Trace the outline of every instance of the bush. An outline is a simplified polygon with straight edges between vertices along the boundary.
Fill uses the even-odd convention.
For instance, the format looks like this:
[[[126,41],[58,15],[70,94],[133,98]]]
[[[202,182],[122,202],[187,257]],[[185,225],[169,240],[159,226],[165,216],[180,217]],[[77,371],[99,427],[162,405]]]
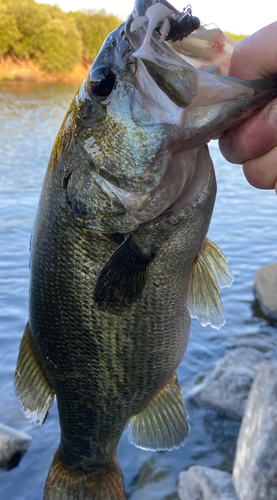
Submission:
[[[14,17],[8,13],[6,5],[0,5],[0,58],[7,54],[14,52],[14,46],[18,41],[21,35],[19,29],[18,31],[17,23]]]
[[[82,42],[81,37],[73,21],[69,19],[52,19],[44,25],[40,32],[39,39],[39,49],[40,55],[38,58],[43,69],[50,72],[66,73],[73,69],[74,65],[81,59],[82,53]]]
[[[20,35],[13,44],[13,53],[18,57],[28,58],[33,57],[36,55],[38,47],[38,41],[41,28],[51,19],[50,9],[49,6],[36,4],[34,0],[3,0],[7,7],[7,11],[16,23]]]
[[[82,37],[84,50],[83,55],[86,62],[93,62],[97,55],[105,39],[111,31],[115,30],[120,25],[120,20],[115,16],[111,14],[107,14],[104,10],[97,12],[87,10],[69,13],[70,18],[74,21]]]
[[[104,10],[97,13],[91,11],[87,11],[65,14],[59,7],[41,4],[37,4],[34,0],[0,0],[0,58],[7,54],[14,54],[17,58],[36,59],[45,71],[65,74],[71,70],[78,61],[84,60],[91,63],[97,55],[106,36],[119,25],[120,21],[116,16],[107,14]]]

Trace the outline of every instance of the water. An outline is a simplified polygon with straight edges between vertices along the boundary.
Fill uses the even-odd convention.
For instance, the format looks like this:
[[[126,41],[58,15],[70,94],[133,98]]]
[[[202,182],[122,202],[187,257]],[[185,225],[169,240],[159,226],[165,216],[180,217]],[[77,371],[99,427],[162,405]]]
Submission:
[[[190,391],[216,363],[228,348],[239,346],[254,346],[276,359],[277,335],[276,324],[265,319],[254,302],[253,287],[256,272],[259,267],[277,261],[276,244],[277,222],[277,202],[274,192],[256,190],[247,184],[239,167],[230,165],[221,156],[215,142],[211,144],[211,150],[217,172],[218,194],[209,236],[225,253],[235,276],[235,281],[231,288],[222,290],[222,298],[228,322],[219,332],[209,327],[204,328],[194,319],[188,350],[178,372],[179,378],[190,415],[191,431],[186,447],[170,452],[151,453],[137,449],[129,443],[125,433],[120,443],[119,458],[124,474],[127,491],[131,500],[177,500],[176,485],[178,474],[189,466],[199,464],[231,471],[239,423],[219,417],[216,412],[198,407],[189,399]],[[0,474],[0,500],[41,500],[43,488],[47,473],[59,440],[58,413],[55,405],[43,428],[36,427],[25,419],[13,391],[13,378],[20,341],[28,317],[29,241],[42,182],[52,146],[62,120],[76,89],[69,85],[54,85],[14,82],[0,85],[0,214],[0,388],[0,422],[22,430],[30,434],[33,438],[31,446],[17,468]]]

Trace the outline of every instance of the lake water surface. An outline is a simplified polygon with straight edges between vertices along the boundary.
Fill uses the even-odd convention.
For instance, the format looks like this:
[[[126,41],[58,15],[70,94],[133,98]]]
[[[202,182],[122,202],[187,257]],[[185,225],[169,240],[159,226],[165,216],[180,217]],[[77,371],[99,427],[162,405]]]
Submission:
[[[189,398],[191,391],[214,366],[227,349],[239,346],[253,346],[276,358],[277,348],[277,335],[276,324],[265,319],[254,302],[253,287],[256,271],[260,267],[277,261],[277,200],[274,192],[254,190],[245,180],[240,167],[228,164],[221,156],[216,143],[212,143],[211,148],[218,180],[218,194],[209,236],[225,253],[236,278],[231,288],[221,291],[227,320],[226,324],[219,332],[209,327],[203,328],[197,320],[193,321],[189,346],[178,373],[190,416],[191,430],[186,446],[170,452],[153,453],[137,449],[128,442],[126,432],[122,438],[119,449],[119,460],[122,467],[128,494],[131,500],[177,500],[176,486],[178,475],[182,470],[197,464],[220,468],[231,472],[239,423],[226,418],[219,417],[217,413],[197,406]],[[29,242],[40,191],[52,146],[68,106],[76,91],[73,86],[13,82],[0,84],[0,389],[0,422],[30,433],[33,439],[29,450],[20,463],[18,467],[8,472],[2,472],[0,478],[0,500],[41,500],[45,479],[59,440],[58,412],[55,405],[42,429],[25,420],[13,391],[13,379],[20,341],[28,318]]]

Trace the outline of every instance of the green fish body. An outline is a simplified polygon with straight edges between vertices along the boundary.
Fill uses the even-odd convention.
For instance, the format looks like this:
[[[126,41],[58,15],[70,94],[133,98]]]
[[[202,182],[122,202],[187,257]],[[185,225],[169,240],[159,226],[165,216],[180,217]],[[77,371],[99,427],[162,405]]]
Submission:
[[[245,117],[277,94],[275,81],[264,90],[263,84],[245,84],[206,72],[200,77],[200,70],[179,61],[164,41],[164,57],[153,58],[145,64],[131,55],[140,45],[142,35],[130,32],[132,18],[108,37],[90,73],[73,100],[55,143],[44,182],[31,242],[30,314],[21,344],[15,379],[15,389],[26,415],[40,425],[45,421],[56,395],[61,429],[61,440],[49,472],[44,494],[44,500],[126,500],[122,474],[117,459],[117,448],[124,429],[129,424],[129,441],[142,448],[153,450],[173,449],[185,443],[189,429],[188,417],[176,373],[187,348],[192,317],[198,317],[203,325],[210,324],[218,329],[225,321],[219,294],[220,287],[231,285],[232,275],[220,250],[206,238],[216,195],[215,174],[206,143],[211,138]],[[210,82],[214,79],[221,98],[202,96],[201,78]],[[170,56],[175,63],[168,66]]]

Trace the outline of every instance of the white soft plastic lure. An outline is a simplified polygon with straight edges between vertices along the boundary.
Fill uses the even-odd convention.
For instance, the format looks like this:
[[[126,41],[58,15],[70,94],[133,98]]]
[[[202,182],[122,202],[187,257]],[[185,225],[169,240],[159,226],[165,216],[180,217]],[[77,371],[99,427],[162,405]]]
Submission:
[[[201,25],[196,30],[181,40],[173,41],[170,40],[166,42],[176,53],[197,69],[202,69],[208,67],[210,71],[218,74],[227,75],[229,67],[231,55],[237,43],[227,36],[216,26]],[[135,18],[131,25],[130,29],[132,33],[136,31],[140,28],[147,25],[145,37],[140,48],[133,53],[133,56],[145,60],[154,61],[157,54],[157,48],[151,48],[151,42],[155,31],[158,27],[161,35],[159,39],[160,43],[164,42],[170,30],[170,19],[174,14],[173,10],[161,3],[155,3],[146,10],[145,15]],[[191,8],[187,7],[184,11],[183,15],[191,18]]]
[[[151,58],[151,52],[150,41],[153,33],[158,27],[161,35],[161,41],[164,41],[169,32],[170,28],[170,24],[169,20],[173,12],[165,5],[160,3],[156,3],[147,9],[144,16],[137,17],[133,22],[131,26],[131,31],[133,32],[144,25],[145,22],[148,21],[148,26],[145,38],[143,43],[139,50],[134,53],[133,56],[138,57],[144,57]]]

